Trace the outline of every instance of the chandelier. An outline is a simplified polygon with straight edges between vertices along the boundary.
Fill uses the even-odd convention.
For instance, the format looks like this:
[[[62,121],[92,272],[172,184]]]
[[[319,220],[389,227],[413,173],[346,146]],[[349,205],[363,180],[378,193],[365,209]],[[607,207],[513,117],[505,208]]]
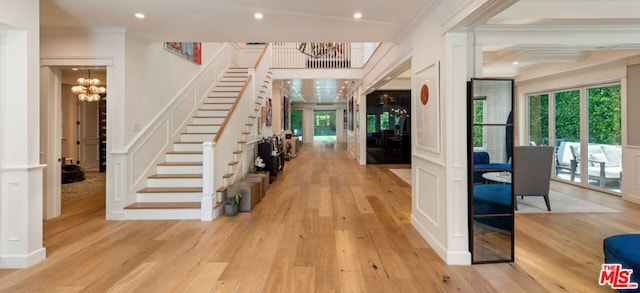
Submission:
[[[78,95],[79,101],[96,102],[101,99],[100,94],[106,93],[106,88],[99,86],[100,80],[95,78],[91,78],[90,69],[88,71],[88,78],[84,78],[82,77],[77,80],[78,85],[72,87],[71,90],[73,93]]]
[[[313,58],[318,59],[327,55],[331,54],[335,55],[337,47],[336,43],[332,42],[302,42],[298,48],[299,51],[304,54]]]

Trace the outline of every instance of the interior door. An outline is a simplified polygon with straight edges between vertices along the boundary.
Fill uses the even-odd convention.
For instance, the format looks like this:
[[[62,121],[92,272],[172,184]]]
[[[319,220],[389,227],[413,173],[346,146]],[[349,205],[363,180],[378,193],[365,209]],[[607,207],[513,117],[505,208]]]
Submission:
[[[90,102],[80,102],[78,108],[79,112],[78,131],[78,148],[79,160],[78,164],[87,171],[98,171],[99,167],[99,110],[98,103]]]

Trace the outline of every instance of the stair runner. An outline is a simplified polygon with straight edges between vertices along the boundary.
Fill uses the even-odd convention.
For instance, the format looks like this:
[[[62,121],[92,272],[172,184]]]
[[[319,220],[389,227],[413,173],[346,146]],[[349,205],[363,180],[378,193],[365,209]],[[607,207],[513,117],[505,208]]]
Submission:
[[[202,143],[206,141],[212,141],[239,95],[248,77],[248,68],[228,68],[206,100],[198,108],[196,114],[187,125],[185,131],[180,134],[178,141],[173,142],[172,150],[165,154],[165,161],[156,165],[156,174],[147,177],[147,187],[137,191],[137,202],[124,208],[126,209],[200,209],[203,186],[202,174],[203,170],[203,160]],[[221,205],[219,201],[216,206]]]

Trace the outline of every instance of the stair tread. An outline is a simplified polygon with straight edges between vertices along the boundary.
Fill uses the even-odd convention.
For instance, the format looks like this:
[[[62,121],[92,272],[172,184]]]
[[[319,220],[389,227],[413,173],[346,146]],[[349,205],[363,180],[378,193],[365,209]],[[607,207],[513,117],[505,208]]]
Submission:
[[[234,151],[233,154],[240,154],[244,152],[240,150],[238,151]]]
[[[200,178],[201,179],[203,177],[202,174],[155,174],[150,176],[147,178],[166,179],[180,179],[191,178],[196,179]]]
[[[194,116],[191,118],[226,118],[226,116]]]
[[[202,104],[217,105],[232,105],[235,103],[231,102],[205,102]]]
[[[228,187],[224,186],[219,188],[215,191],[218,192],[223,192],[227,190],[227,188]]]
[[[180,134],[197,135],[214,135],[218,133],[214,132],[183,132]]]
[[[227,164],[230,166],[234,166],[239,164],[239,162],[237,161],[233,161]]]
[[[202,188],[200,187],[148,187],[141,190],[138,190],[137,193],[202,193]]]
[[[202,166],[202,163],[200,162],[164,162],[157,165],[162,166]]]
[[[124,208],[126,209],[201,209],[201,202],[138,202],[140,203],[135,203]]]
[[[250,132],[244,132],[240,133],[243,135],[252,134]]]
[[[223,124],[210,124],[206,123],[208,124],[187,124],[187,126],[220,126]]]
[[[235,175],[232,173],[228,173],[226,174],[225,174],[221,177],[225,179],[228,178],[232,177]]]
[[[202,144],[202,142],[198,142],[182,141],[176,141],[172,143],[177,144]]]
[[[203,152],[201,151],[171,151],[166,153],[167,154],[198,154],[203,154]]]

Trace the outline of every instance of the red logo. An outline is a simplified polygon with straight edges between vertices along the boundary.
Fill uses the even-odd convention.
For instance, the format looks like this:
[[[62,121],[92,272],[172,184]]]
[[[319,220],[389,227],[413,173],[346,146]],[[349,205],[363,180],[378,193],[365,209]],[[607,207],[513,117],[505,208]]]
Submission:
[[[632,276],[633,270],[631,269],[623,269],[621,264],[603,264],[599,279],[599,285],[603,286],[606,285],[610,285],[612,289],[638,289],[638,283],[630,282],[631,274]]]

